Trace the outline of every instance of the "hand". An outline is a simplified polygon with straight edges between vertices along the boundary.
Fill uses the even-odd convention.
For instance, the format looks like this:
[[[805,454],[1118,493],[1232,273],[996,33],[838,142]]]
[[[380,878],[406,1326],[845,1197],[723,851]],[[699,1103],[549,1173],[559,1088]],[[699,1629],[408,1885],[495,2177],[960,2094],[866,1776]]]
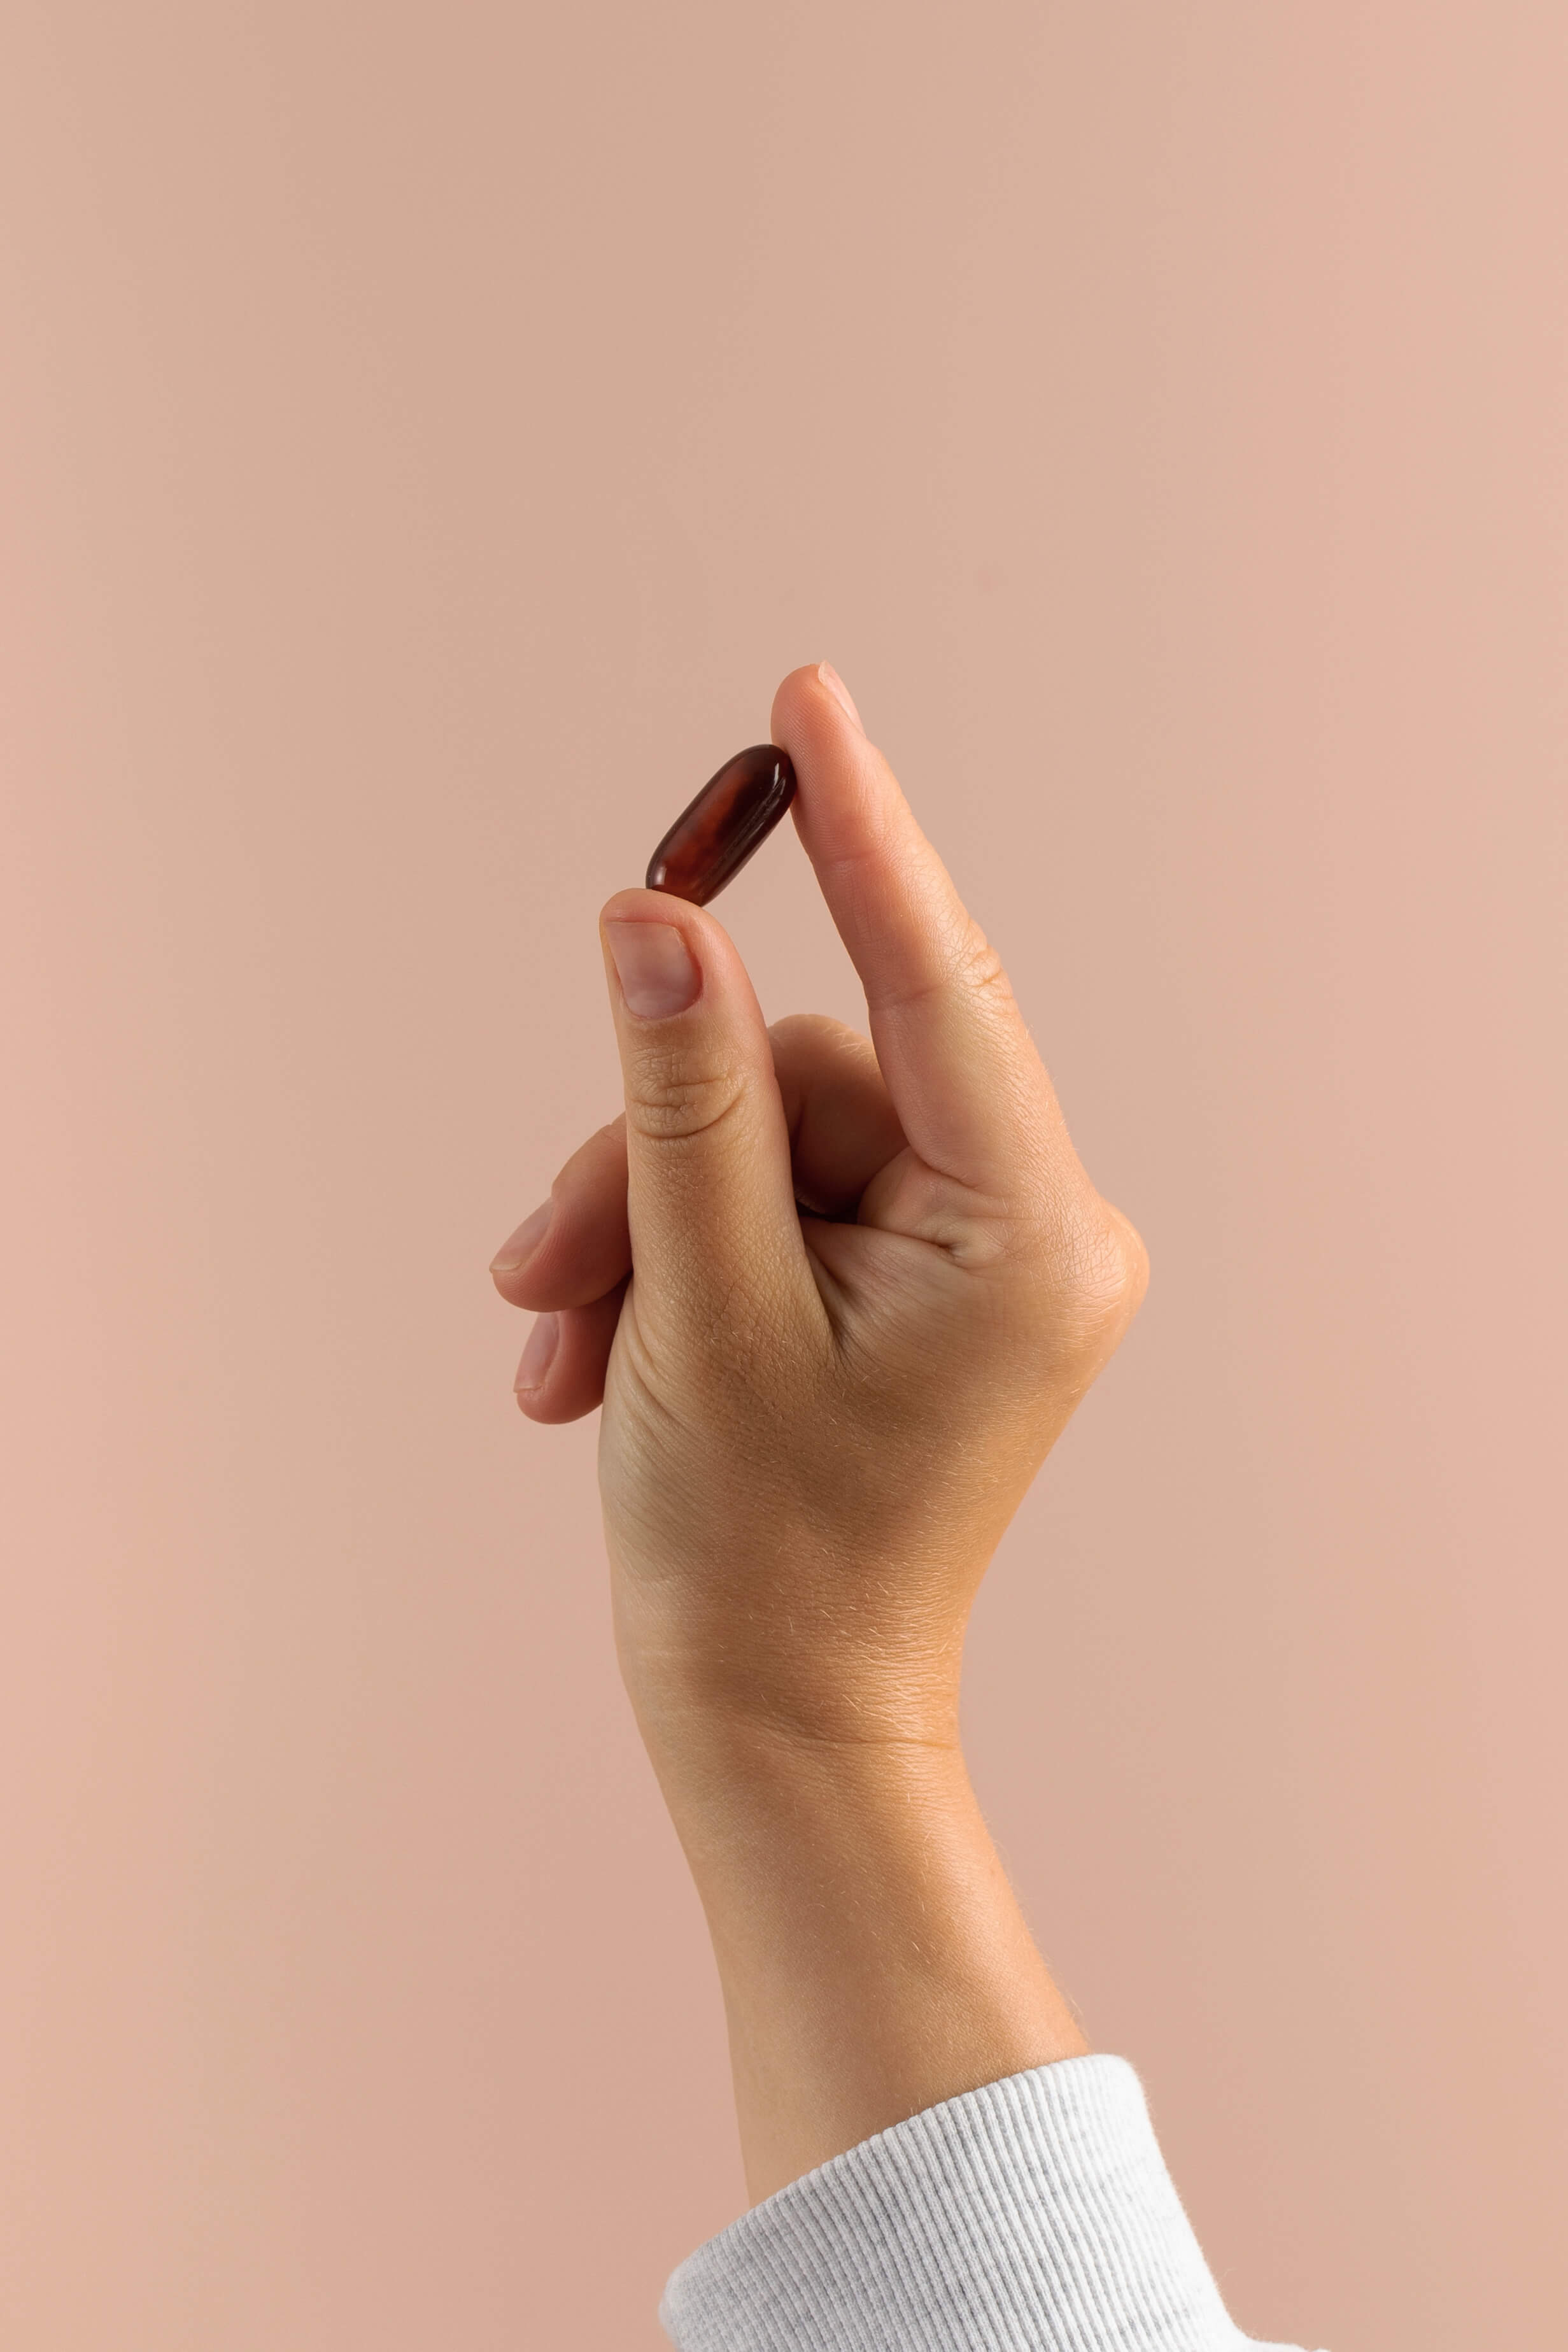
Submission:
[[[502,1295],[543,1314],[518,1376],[521,1409],[536,1421],[569,1420],[604,1402],[600,1465],[623,1660],[638,1704],[696,1703],[753,1715],[807,1736],[952,1738],[963,1623],[987,1562],[1042,1458],[1123,1333],[1145,1286],[1145,1252],[1128,1223],[1099,1197],[1071,1148],[1047,1076],[993,951],[966,912],[885,763],[818,670],[799,669],[779,688],[771,726],[799,773],[796,823],[866,993],[872,1040],[817,1016],[766,1026],[734,944],[711,914],[660,893],[622,891],[603,910],[607,973],[625,1076],[626,1113],[580,1150],[555,1183],[547,1225],[496,1262]]]
[[[872,1038],[808,1015],[766,1028],[737,951],[712,915],[670,897],[632,889],[610,900],[601,919],[627,1110],[581,1148],[494,1266],[504,1297],[541,1314],[518,1371],[518,1402],[536,1422],[571,1420],[603,1401],[600,1467],[621,1654],[629,1689],[706,1900],[729,2006],[743,2137],[756,2194],[933,2099],[1085,2046],[1027,1935],[969,1793],[956,1740],[959,1660],[967,1612],[996,1544],[1037,1468],[1134,1312],[1146,1276],[1141,1242],[1084,1174],[1006,979],[832,672],[797,670],[776,697],[771,732],[795,761],[798,828],[866,993]]]

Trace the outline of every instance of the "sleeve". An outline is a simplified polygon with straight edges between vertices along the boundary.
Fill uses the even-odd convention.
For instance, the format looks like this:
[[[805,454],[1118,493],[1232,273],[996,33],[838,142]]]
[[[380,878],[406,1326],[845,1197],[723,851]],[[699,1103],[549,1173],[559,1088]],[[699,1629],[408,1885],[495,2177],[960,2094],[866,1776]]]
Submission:
[[[1137,2074],[1122,2058],[1093,2053],[1020,2074],[940,2104],[857,2146],[768,2199],[693,2254],[670,2277],[659,2316],[678,2352],[1290,2352],[1290,2347],[1257,2347],[1231,2323],[1162,2158]]]

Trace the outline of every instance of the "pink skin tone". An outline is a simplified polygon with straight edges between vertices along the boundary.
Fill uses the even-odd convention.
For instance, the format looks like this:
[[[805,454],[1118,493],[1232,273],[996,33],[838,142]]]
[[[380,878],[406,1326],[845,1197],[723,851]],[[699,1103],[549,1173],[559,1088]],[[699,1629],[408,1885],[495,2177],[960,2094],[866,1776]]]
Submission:
[[[961,2090],[1087,2047],[1019,1913],[970,1790],[957,1737],[957,1685],[966,1619],[993,1549],[1043,1457],[1134,1314],[1146,1277],[1142,1244],[1087,1179],[996,956],[970,919],[835,673],[823,665],[793,672],[775,698],[770,733],[796,765],[795,823],[867,995],[869,1038],[812,1015],[766,1027],[737,951],[711,913],[656,892],[622,891],[601,913],[607,981],[625,1081],[625,1113],[582,1145],[492,1268],[502,1296],[538,1315],[517,1375],[519,1406],[536,1423],[569,1422],[602,1404],[600,1462],[619,1651],[633,1706],[706,1906],[726,2000],[748,2187],[759,2198],[873,2132]]]

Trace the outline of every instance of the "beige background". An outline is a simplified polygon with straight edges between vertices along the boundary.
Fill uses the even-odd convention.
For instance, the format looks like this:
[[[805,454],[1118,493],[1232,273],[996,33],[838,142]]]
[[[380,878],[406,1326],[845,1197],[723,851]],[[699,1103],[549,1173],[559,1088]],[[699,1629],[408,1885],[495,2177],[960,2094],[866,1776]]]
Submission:
[[[1094,2039],[1141,2065],[1177,2177],[1241,2322],[1332,2352],[1552,2352],[1568,2336],[1563,1511],[1564,619],[1568,616],[1568,21],[1560,4],[709,5],[543,11],[483,0],[6,0],[0,39],[4,862],[6,1624],[0,1671],[5,1907],[0,1958],[0,2336],[18,2352],[652,2351],[664,2271],[740,2204],[719,2019],[700,1924],[613,1678],[592,1484],[593,1428],[532,1430],[509,1402],[521,1325],[491,1295],[485,1261],[615,1093],[593,916],[800,659],[835,659],[1012,969],[1092,1171],[1147,1234],[1156,1271],[1145,1317],[1011,1534],[976,1623],[967,1701],[977,1774],[1030,1910]],[[788,833],[723,902],[771,1012],[857,1002]]]

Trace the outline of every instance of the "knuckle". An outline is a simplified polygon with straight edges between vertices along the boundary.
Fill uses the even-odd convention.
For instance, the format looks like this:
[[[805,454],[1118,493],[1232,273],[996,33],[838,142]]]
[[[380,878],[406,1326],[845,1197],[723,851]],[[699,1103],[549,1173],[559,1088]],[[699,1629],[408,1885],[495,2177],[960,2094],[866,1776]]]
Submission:
[[[1096,1197],[1057,1229],[1048,1254],[1040,1303],[1055,1358],[1079,1367],[1096,1368],[1113,1350],[1136,1310],[1147,1284],[1148,1258],[1142,1239],[1126,1218]]]
[[[1141,1298],[1148,1273],[1145,1245],[1130,1223],[1104,1203],[1098,1202],[1078,1229],[1077,1243],[1071,1263],[1069,1291],[1078,1321],[1095,1338],[1110,1330],[1119,1331]]]
[[[623,1113],[594,1130],[563,1165],[557,1178],[557,1183],[591,1179],[592,1171],[623,1150],[624,1117]]]
[[[681,1141],[698,1137],[720,1125],[739,1107],[744,1096],[744,1080],[735,1069],[692,1062],[687,1055],[649,1053],[640,1056],[628,1075],[626,1115],[629,1126],[643,1138],[657,1141]]]
[[[957,954],[957,973],[964,985],[978,996],[1010,1005],[1014,999],[1002,958],[976,923],[971,920]]]
[[[855,1034],[844,1024],[827,1014],[802,1013],[784,1016],[770,1025],[768,1034],[775,1045],[783,1047],[818,1043],[831,1045]]]

